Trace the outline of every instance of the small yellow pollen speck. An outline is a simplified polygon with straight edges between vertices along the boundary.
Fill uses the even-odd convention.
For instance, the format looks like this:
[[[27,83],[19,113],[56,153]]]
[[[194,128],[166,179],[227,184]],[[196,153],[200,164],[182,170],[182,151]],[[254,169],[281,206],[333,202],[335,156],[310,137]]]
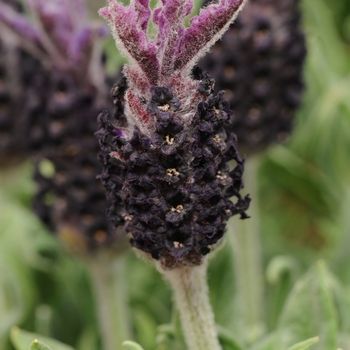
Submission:
[[[178,205],[176,208],[176,210],[179,214],[180,213],[183,211],[183,206],[182,205]]]
[[[223,181],[227,179],[227,175],[225,173],[223,176],[221,171],[218,171],[216,177],[217,178],[221,181]]]
[[[169,145],[173,145],[174,141],[174,138],[171,138],[168,134],[166,137],[166,143]]]
[[[184,209],[182,205],[178,205],[176,208],[172,207],[171,207],[170,211],[173,212],[181,213],[183,210]]]
[[[175,241],[172,243],[174,244],[174,248],[177,249],[185,247],[184,246],[182,243]]]
[[[213,139],[216,143],[221,143],[223,140],[217,133]]]
[[[220,110],[219,110],[215,108],[214,107],[214,111],[216,115],[220,114]]]
[[[132,216],[125,216],[124,219],[126,221],[132,221]]]
[[[174,168],[171,168],[167,169],[167,176],[178,176],[181,174]]]
[[[159,108],[160,110],[166,112],[164,111],[168,111],[170,107],[169,104],[166,104],[162,106],[158,106],[158,110]]]

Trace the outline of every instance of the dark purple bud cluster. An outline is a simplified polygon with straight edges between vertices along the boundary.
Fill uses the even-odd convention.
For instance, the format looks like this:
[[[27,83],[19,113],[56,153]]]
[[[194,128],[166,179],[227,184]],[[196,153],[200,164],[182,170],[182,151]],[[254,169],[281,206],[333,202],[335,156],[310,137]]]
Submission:
[[[190,27],[185,28],[184,20],[191,13],[193,5],[192,0],[168,0],[152,10],[148,0],[134,0],[127,7],[115,0],[109,0],[107,6],[100,10],[100,14],[107,20],[119,49],[130,61],[122,70],[126,78],[112,91],[116,108],[115,123],[109,122],[107,112],[99,116],[101,127],[97,134],[101,147],[101,157],[104,167],[101,177],[112,205],[108,216],[118,224],[124,219],[126,232],[130,234],[132,245],[160,262],[164,269],[187,265],[199,265],[210,250],[223,236],[228,218],[239,213],[245,218],[250,199],[241,197],[239,191],[243,187],[242,178],[244,162],[237,153],[235,133],[225,131],[230,129],[230,112],[227,105],[221,101],[221,94],[212,96],[214,82],[208,75],[196,70],[191,74],[196,63],[234,20],[244,4],[245,0],[220,0],[218,4],[211,5],[190,20]],[[148,25],[152,21],[158,28],[157,38],[148,36]],[[229,160],[235,160],[236,166],[231,170],[228,164]],[[238,197],[235,204],[228,199],[232,196]],[[116,205],[123,199],[124,209]]]
[[[4,27],[22,46],[22,51],[38,65],[34,66],[15,64],[16,71],[25,75],[27,70],[31,70],[31,79],[22,96],[14,100],[16,106],[21,106],[23,114],[20,125],[23,131],[21,137],[25,146],[35,163],[35,177],[38,187],[38,191],[34,199],[34,208],[44,223],[60,236],[69,248],[84,253],[102,246],[114,247],[114,242],[124,247],[121,235],[117,233],[116,227],[107,221],[105,213],[108,206],[103,186],[97,177],[102,172],[102,166],[97,157],[99,146],[94,134],[97,128],[96,117],[101,110],[114,108],[112,103],[107,103],[108,97],[107,79],[103,64],[103,55],[99,48],[98,39],[107,34],[102,25],[85,21],[86,7],[83,0],[66,1],[56,0],[27,0],[26,7],[35,15],[31,16],[17,11],[5,1],[0,1],[0,26]]]
[[[58,233],[63,241],[72,248],[81,251],[93,249],[103,245],[111,245],[116,238],[116,228],[106,220],[106,214],[107,204],[105,190],[97,176],[102,171],[102,166],[97,157],[99,146],[97,140],[93,135],[97,128],[96,116],[102,108],[91,91],[78,89],[67,76],[56,77],[51,85],[47,86],[48,99],[41,126],[45,136],[45,145],[36,156],[35,178],[39,186],[38,191],[34,199],[34,208],[43,221],[54,231]],[[48,163],[54,168],[47,172],[44,167]]]
[[[248,153],[259,152],[272,142],[285,142],[291,131],[295,112],[300,104],[303,87],[302,70],[306,52],[305,45],[305,39],[300,24],[300,13],[298,9],[299,0],[250,0],[240,15],[230,28],[214,46],[211,53],[204,57],[198,64],[213,76],[218,90],[224,90],[234,112],[232,118],[233,126],[243,150]]]
[[[40,79],[44,77],[38,60],[21,48],[9,31],[0,22],[0,160],[1,166],[7,166],[22,160],[27,156],[30,151],[27,147],[27,140],[37,138],[37,131],[35,127],[30,131],[27,129],[29,116],[37,113],[42,104],[40,94],[43,93]],[[16,11],[22,12],[22,7],[17,1],[1,0],[0,3],[6,4]]]
[[[247,217],[245,210],[249,207],[250,197],[242,198],[239,192],[243,186],[242,179],[244,161],[239,157],[236,146],[236,135],[225,131],[230,123],[230,111],[227,103],[221,101],[222,92],[215,96],[211,94],[212,79],[204,75],[204,79],[198,83],[198,90],[203,96],[203,101],[198,104],[193,117],[186,122],[181,115],[181,102],[169,86],[162,87],[156,86],[151,87],[149,100],[142,101],[148,114],[155,119],[155,129],[148,136],[135,127],[130,138],[119,120],[123,121],[122,109],[117,110],[117,123],[113,125],[109,120],[107,113],[102,113],[99,118],[102,127],[97,134],[101,145],[101,157],[104,163],[104,170],[101,176],[102,182],[106,187],[113,206],[110,211],[110,217],[119,223],[124,214],[126,232],[130,234],[132,245],[159,260],[164,268],[173,268],[180,265],[197,265],[201,263],[203,256],[210,252],[210,247],[216,243],[223,237],[227,220],[233,215],[240,214],[242,219]],[[115,204],[121,197],[123,198],[126,212],[115,210]],[[227,163],[233,159],[237,165],[232,170]],[[235,205],[229,198],[233,196],[237,198]],[[124,176],[124,184],[121,189],[119,183]],[[120,173],[120,166],[124,167],[123,174]],[[122,84],[116,90],[122,91]],[[119,103],[124,98],[119,95]]]

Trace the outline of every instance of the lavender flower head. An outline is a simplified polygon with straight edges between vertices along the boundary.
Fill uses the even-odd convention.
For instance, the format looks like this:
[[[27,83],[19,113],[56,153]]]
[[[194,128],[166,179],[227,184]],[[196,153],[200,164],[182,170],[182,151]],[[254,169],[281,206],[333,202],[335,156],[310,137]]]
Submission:
[[[160,261],[163,268],[172,268],[185,265],[199,265],[212,246],[223,237],[228,218],[237,213],[246,218],[245,210],[249,207],[249,197],[244,198],[238,193],[243,186],[242,177],[244,162],[237,153],[235,133],[224,131],[230,123],[230,111],[227,104],[221,100],[222,93],[212,95],[214,82],[207,74],[193,67],[196,63],[220,37],[236,17],[243,4],[244,0],[221,0],[219,4],[210,5],[191,20],[189,29],[184,27],[183,20],[192,12],[192,0],[163,0],[161,6],[151,11],[147,0],[134,0],[126,8],[114,0],[110,0],[106,8],[100,9],[100,14],[106,18],[112,30],[117,46],[129,60],[129,65],[124,67],[125,78],[112,90],[116,108],[114,125],[110,122],[106,112],[99,116],[101,127],[97,134],[101,147],[101,158],[104,164],[104,170],[101,177],[112,205],[108,215],[114,220],[124,218],[126,232],[130,234],[132,245]],[[146,34],[151,17],[158,28],[157,36],[152,39]],[[115,204],[122,199],[126,208],[121,211],[115,210]],[[121,176],[125,180],[121,192],[117,191]],[[229,160],[235,160],[236,166],[231,170],[228,164]],[[235,205],[229,199],[232,195],[237,198]],[[118,172],[122,165],[123,173]]]
[[[199,62],[199,66],[208,71],[216,79],[216,90],[225,90],[225,96],[229,101],[234,113],[231,119],[242,149],[249,155],[261,152],[268,146],[276,142],[285,142],[292,131],[295,115],[300,104],[304,88],[303,77],[303,66],[306,55],[305,36],[301,27],[300,0],[250,0],[237,20],[224,35],[222,39],[216,43],[211,52]]]
[[[106,26],[87,21],[85,1],[81,0],[27,0],[26,5],[30,13],[20,13],[4,3],[0,2],[0,23],[7,27],[19,40],[22,49],[30,56],[35,58],[36,66],[31,73],[34,77],[25,91],[25,99],[19,100],[26,114],[23,121],[21,138],[25,140],[35,164],[35,178],[38,189],[34,199],[34,209],[43,222],[57,234],[69,249],[81,253],[90,253],[98,248],[120,248],[124,238],[115,227],[106,220],[105,211],[108,205],[105,196],[105,190],[96,176],[101,173],[102,166],[97,157],[99,145],[94,135],[97,126],[96,115],[103,109],[113,108],[112,102],[108,103],[109,97],[101,50],[99,50],[99,39],[107,34]]]

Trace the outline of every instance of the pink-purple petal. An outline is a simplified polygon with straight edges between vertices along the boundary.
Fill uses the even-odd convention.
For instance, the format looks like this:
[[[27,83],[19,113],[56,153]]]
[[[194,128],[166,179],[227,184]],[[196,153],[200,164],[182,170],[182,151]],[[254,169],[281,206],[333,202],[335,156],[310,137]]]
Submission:
[[[60,51],[64,52],[67,47],[69,46],[72,34],[74,31],[74,26],[71,20],[68,6],[66,0],[30,0],[30,4],[33,11],[35,12],[41,23],[42,28],[45,33]]]
[[[152,84],[156,84],[158,80],[159,68],[158,60],[156,55],[157,51],[156,46],[148,40],[146,32],[142,28],[139,19],[139,14],[132,5],[125,7],[112,0],[110,0],[108,6],[100,10],[100,14],[107,20],[114,36],[118,47],[124,55],[130,58],[133,63],[139,66],[149,79]]]
[[[151,15],[151,11],[149,7],[149,1],[147,0],[135,0],[133,4],[135,9],[135,11],[138,15],[138,22],[142,30],[145,31],[147,30],[148,23]]]
[[[155,14],[154,18],[159,28],[159,33],[157,42],[159,46],[158,53],[161,63],[161,68],[160,75],[162,78],[164,84],[165,80],[170,77],[174,70],[174,66],[175,54],[178,49],[179,41],[184,32],[184,28],[183,24],[185,17],[191,13],[193,6],[193,2],[190,0],[163,0],[163,7],[159,8]]]
[[[84,58],[89,57],[93,44],[94,34],[93,28],[87,26],[80,29],[71,39],[69,47],[69,51],[70,61],[74,64],[80,64],[83,62]]]
[[[189,71],[196,63],[222,35],[233,21],[235,19],[245,0],[221,0],[219,4],[208,5],[208,7],[201,11],[199,15],[193,18],[190,22],[191,26],[186,29],[181,41],[175,64],[175,69]]]
[[[41,43],[40,36],[39,32],[35,26],[28,21],[26,17],[15,11],[9,6],[3,3],[0,3],[0,22],[4,23],[7,26],[12,30],[23,38],[27,40],[36,45],[40,45]]]

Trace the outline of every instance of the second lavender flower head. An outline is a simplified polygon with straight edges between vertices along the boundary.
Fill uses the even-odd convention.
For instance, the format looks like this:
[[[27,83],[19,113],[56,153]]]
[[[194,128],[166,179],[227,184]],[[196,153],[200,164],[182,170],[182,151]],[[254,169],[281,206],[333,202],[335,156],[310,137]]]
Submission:
[[[243,4],[244,0],[222,0],[217,4],[210,5],[191,20],[189,29],[183,26],[184,18],[191,13],[193,4],[191,0],[162,0],[163,4],[152,12],[147,0],[133,0],[127,8],[114,0],[110,0],[107,7],[99,12],[106,18],[112,30],[117,46],[130,62],[124,69],[125,78],[114,88],[113,95],[116,108],[114,124],[110,122],[107,113],[102,113],[99,118],[102,127],[97,133],[101,147],[101,158],[104,164],[104,170],[101,177],[112,205],[108,215],[117,224],[125,219],[127,232],[131,237],[132,245],[160,261],[163,268],[172,268],[185,265],[198,265],[215,244],[223,237],[227,220],[238,212],[245,219],[250,200],[248,196],[244,198],[239,193],[243,186],[242,177],[245,161],[238,155],[236,135],[229,130],[231,112],[227,103],[221,100],[222,93],[213,96],[214,81],[205,73],[193,68],[196,63],[222,35],[236,17]],[[157,37],[152,40],[147,34],[150,17],[158,27]],[[116,210],[119,200],[124,200],[125,211]],[[236,164],[231,170],[228,161],[235,160]],[[235,204],[230,200],[232,196],[236,197]]]

